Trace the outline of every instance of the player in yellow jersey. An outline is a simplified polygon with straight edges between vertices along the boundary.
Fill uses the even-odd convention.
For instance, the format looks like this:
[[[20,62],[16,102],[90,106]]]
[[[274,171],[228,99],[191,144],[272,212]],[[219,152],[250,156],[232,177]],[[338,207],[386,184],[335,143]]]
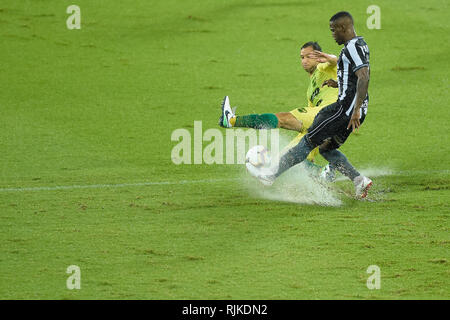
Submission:
[[[336,102],[338,94],[336,79],[337,77],[337,57],[322,52],[321,48],[317,42],[307,42],[301,48],[300,55],[303,69],[309,74],[310,82],[307,91],[307,105],[302,107],[297,108],[289,112],[258,114],[253,114],[241,116],[236,116],[230,106],[228,95],[225,97],[222,106],[222,114],[219,121],[220,126],[229,128],[234,127],[244,127],[258,129],[266,129],[283,128],[300,132],[289,144],[286,149],[296,145],[307,132],[307,130],[312,123],[317,113],[324,107],[332,103]],[[318,148],[315,148],[307,158],[313,163],[315,157],[318,153]]]

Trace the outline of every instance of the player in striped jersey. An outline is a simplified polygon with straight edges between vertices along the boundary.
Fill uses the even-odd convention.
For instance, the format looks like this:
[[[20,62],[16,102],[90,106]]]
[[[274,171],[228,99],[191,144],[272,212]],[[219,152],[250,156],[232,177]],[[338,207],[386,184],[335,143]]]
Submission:
[[[336,13],[330,20],[330,28],[333,37],[339,45],[344,45],[338,60],[337,82],[339,89],[338,101],[323,108],[316,116],[307,133],[298,144],[281,157],[277,166],[269,169],[265,168],[249,170],[250,174],[258,178],[263,184],[270,185],[280,175],[293,166],[305,160],[307,156],[315,147],[319,146],[319,152],[332,166],[351,179],[355,186],[355,193],[358,198],[364,198],[372,184],[370,179],[362,175],[352,166],[343,153],[337,150],[354,130],[358,129],[365,119],[367,112],[368,99],[369,69],[369,49],[363,38],[356,35],[352,16],[346,11]]]

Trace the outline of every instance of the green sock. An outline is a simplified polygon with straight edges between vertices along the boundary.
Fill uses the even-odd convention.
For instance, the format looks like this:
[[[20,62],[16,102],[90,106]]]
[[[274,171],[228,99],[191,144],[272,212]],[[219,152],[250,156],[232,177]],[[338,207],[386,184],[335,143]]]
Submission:
[[[258,129],[272,129],[277,128],[278,124],[278,119],[275,114],[271,113],[264,114],[253,114],[241,116],[236,116],[236,121],[234,127],[244,127]]]
[[[314,163],[307,159],[304,160],[305,167],[314,172],[320,173],[318,172],[320,172],[322,168],[321,166]]]

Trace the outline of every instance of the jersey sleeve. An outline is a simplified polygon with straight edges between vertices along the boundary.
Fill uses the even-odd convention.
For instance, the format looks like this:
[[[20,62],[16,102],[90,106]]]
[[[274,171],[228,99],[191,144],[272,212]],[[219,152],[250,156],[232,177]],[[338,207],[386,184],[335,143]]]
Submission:
[[[332,65],[328,62],[324,62],[326,63],[319,63],[317,66],[320,72],[327,74],[330,78],[335,80],[337,77],[337,65]]]
[[[352,41],[347,47],[348,52],[350,57],[353,62],[352,67],[352,71],[355,72],[360,69],[364,67],[368,67],[369,65],[368,56],[366,48],[364,48],[368,46],[362,46],[356,42]]]
[[[324,62],[326,63],[319,63],[317,66],[318,70],[322,72],[327,72],[331,69],[336,68],[336,66],[330,66],[332,65],[328,62]]]

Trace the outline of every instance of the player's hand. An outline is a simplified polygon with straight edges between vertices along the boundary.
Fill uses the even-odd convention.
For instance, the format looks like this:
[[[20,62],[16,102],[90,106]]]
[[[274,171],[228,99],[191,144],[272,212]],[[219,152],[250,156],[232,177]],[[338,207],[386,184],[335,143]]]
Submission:
[[[309,54],[308,57],[316,60],[317,62],[322,63],[328,62],[331,66],[336,66],[337,64],[338,59],[336,56],[329,54],[316,50],[315,50]]]
[[[327,79],[329,80],[324,81],[322,85],[322,87],[326,86],[334,88],[338,88],[338,84],[337,81],[336,81],[332,79]]]
[[[309,58],[314,59],[320,63],[324,63],[328,61],[329,57],[328,58],[328,54],[326,54],[320,51],[316,50],[315,50],[309,54]]]
[[[352,132],[353,132],[358,129],[359,129],[360,125],[360,109],[357,110],[355,109],[352,114],[351,118],[347,127],[347,130],[351,128],[350,127],[352,128]]]

